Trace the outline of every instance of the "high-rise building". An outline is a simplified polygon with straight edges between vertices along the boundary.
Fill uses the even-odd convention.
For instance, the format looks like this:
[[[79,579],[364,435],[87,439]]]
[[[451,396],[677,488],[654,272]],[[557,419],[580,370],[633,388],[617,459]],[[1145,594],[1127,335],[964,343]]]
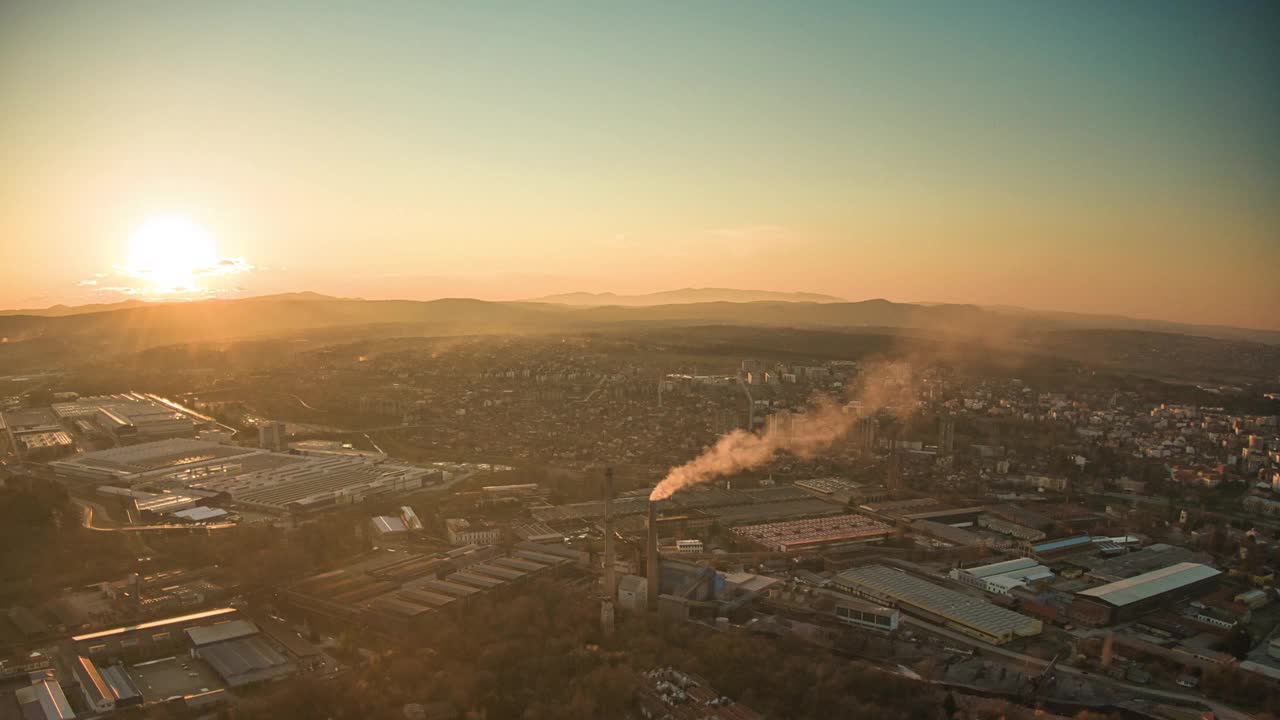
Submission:
[[[857,447],[871,451],[875,448],[877,439],[878,423],[877,419],[873,417],[866,417],[858,420],[856,426],[855,434]]]
[[[942,454],[951,454],[954,450],[955,419],[949,414],[942,414],[939,419],[938,451]]]
[[[287,438],[286,427],[284,423],[276,421],[270,421],[259,426],[259,443],[260,447],[274,451],[279,452],[285,449]]]

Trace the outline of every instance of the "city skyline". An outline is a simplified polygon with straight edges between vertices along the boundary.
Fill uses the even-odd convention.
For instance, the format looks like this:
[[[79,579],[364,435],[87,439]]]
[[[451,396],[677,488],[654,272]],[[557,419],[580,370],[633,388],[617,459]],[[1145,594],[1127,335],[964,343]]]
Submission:
[[[575,291],[641,293],[685,287],[725,287],[825,293],[845,298],[1002,305],[1279,330],[1280,205],[1280,149],[1271,130],[1280,120],[1280,76],[1273,7],[1139,3],[1103,10],[1009,3],[823,6],[708,4],[641,8],[387,5],[374,15],[354,5],[326,2],[264,6],[8,5],[0,11],[0,92],[14,108],[0,123],[0,159],[10,171],[0,196],[0,308],[303,291],[372,298],[472,297],[511,300]],[[159,217],[208,237],[174,258],[164,237],[142,258],[133,250]]]

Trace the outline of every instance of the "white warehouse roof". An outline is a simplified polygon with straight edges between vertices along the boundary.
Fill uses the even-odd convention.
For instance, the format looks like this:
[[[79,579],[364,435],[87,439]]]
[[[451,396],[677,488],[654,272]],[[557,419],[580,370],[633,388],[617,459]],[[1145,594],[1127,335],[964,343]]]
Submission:
[[[1036,567],[1040,562],[1030,558],[1019,558],[966,569],[962,571],[976,578],[985,578],[989,576],[1005,574]]]
[[[1221,574],[1218,570],[1203,564],[1185,562],[1080,592],[1079,594],[1095,598],[1116,606],[1126,605],[1171,591]]]

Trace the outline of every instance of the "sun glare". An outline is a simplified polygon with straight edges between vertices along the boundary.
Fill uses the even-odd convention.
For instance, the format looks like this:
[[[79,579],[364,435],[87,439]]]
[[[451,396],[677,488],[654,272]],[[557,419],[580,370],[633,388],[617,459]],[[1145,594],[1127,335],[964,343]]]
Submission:
[[[170,294],[200,291],[199,278],[219,263],[216,242],[203,227],[182,216],[156,216],[148,219],[136,229],[129,239],[129,253],[126,269],[132,275],[145,283],[145,292],[156,294]]]

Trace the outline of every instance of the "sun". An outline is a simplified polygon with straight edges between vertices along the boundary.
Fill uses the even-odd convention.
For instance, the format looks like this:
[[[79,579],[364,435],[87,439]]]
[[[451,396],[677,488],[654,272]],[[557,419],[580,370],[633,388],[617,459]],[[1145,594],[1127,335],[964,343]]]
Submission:
[[[200,291],[200,277],[216,268],[219,262],[215,240],[205,229],[188,218],[176,215],[162,215],[148,218],[130,235],[128,258],[124,270],[145,284],[144,292],[152,294],[175,294]]]

